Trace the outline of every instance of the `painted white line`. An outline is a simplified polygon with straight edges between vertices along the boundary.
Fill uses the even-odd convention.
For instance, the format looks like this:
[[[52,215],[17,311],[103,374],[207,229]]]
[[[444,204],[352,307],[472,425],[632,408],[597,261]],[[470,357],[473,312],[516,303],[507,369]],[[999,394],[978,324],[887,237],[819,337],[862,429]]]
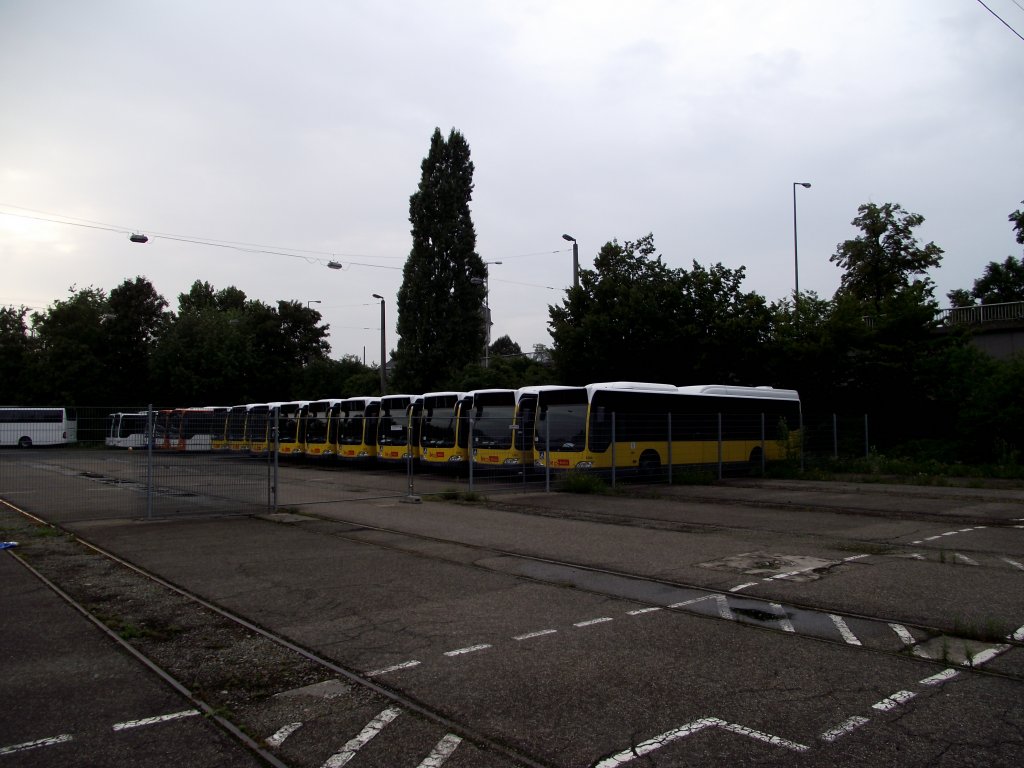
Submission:
[[[289,736],[301,727],[304,723],[298,722],[285,725],[276,732],[265,740],[265,744],[270,747],[275,748],[279,747]]]
[[[987,526],[978,526],[974,527],[974,530],[983,530],[987,528]]]
[[[963,555],[959,553],[956,553],[955,558],[961,562],[973,566],[978,566],[979,564],[977,561],[967,556]]]
[[[861,642],[850,629],[843,618],[837,615],[829,614],[831,619],[846,643],[853,645],[862,646]]]
[[[752,586],[756,586],[759,582],[750,582],[738,585],[730,589],[729,592],[735,593]]]
[[[433,749],[431,753],[419,764],[418,768],[440,768],[454,752],[462,742],[461,738],[453,734],[446,734]]]
[[[481,644],[445,652],[444,655],[448,657],[452,657],[488,649],[492,647],[490,644]]]
[[[643,742],[603,760],[595,764],[593,768],[615,768],[652,752],[678,739],[685,738],[706,728],[718,725],[724,721],[715,718],[702,718]]]
[[[725,595],[714,595],[713,597],[718,603],[718,608],[719,616],[724,619],[735,621],[735,617],[732,612]]]
[[[372,677],[387,674],[396,671],[412,668],[422,663],[416,660],[412,660],[366,673],[367,677]]]
[[[647,607],[649,608],[638,609],[627,612],[627,615],[633,616],[642,615],[648,613],[657,612],[663,609],[660,607]]]
[[[1003,558],[1004,562],[1005,562],[1016,568],[1020,570],[1024,570],[1024,565],[1020,562],[1007,558]]]
[[[349,762],[358,752],[364,746],[371,740],[385,727],[397,717],[402,711],[397,708],[391,707],[384,710],[365,726],[361,732],[346,743],[342,750],[332,756],[323,764],[322,768],[340,768]]]
[[[923,541],[933,541],[933,540],[941,538],[942,535],[938,535],[930,537],[925,538]]]
[[[844,562],[849,562],[859,560],[870,556],[867,554],[860,554],[858,555],[852,556],[844,558]]]
[[[800,752],[807,751],[808,746],[740,725],[725,721],[718,718],[702,718],[643,742],[596,763],[593,768],[616,768],[648,754],[672,742],[692,735],[706,728],[717,727],[732,733],[748,737],[772,745]]]
[[[775,575],[768,578],[767,580],[778,580],[800,575],[806,572],[815,569],[811,568],[805,568],[807,569],[797,570],[793,571]]]
[[[916,645],[916,640],[906,627],[899,624],[891,623],[889,625],[898,636],[903,643],[908,646]]]
[[[937,685],[955,677],[960,674],[958,670],[952,669],[946,669],[946,670],[919,681],[921,685]]]
[[[972,527],[967,527],[969,528],[961,529],[958,531],[959,533],[970,532],[974,530],[974,528]]]
[[[819,737],[826,742],[833,742],[842,736],[847,734],[869,722],[869,719],[861,716],[853,716],[823,734]]]
[[[783,747],[795,751],[801,752],[809,750],[807,746],[743,726],[731,723],[723,722],[717,725],[723,729],[736,734],[747,736],[756,740],[775,746]]]
[[[1012,646],[1006,645],[998,645],[980,652],[964,662],[965,665],[973,667],[981,666],[1009,649]]]
[[[1016,641],[1024,641],[1024,625],[1007,638]]]
[[[198,710],[194,709],[179,712],[137,720],[117,723],[112,726],[113,731],[118,731],[145,726],[195,716],[200,714]]]
[[[924,542],[922,541],[924,540],[919,540],[911,542],[912,545],[918,545]]]
[[[925,556],[919,553],[912,553],[907,556],[910,558],[918,560],[926,560]]]
[[[720,594],[711,594],[702,597],[696,598],[690,600],[672,604],[666,607],[673,609],[686,607],[701,602],[709,600],[716,600],[718,603],[718,610],[720,618],[731,620],[735,620],[725,596]]]
[[[948,531],[950,532],[945,532],[940,535],[944,537],[947,536],[957,535],[957,531]]]
[[[769,605],[779,614],[778,621],[784,631],[794,633],[795,629],[792,624],[782,605],[777,603],[773,603]]]
[[[546,629],[512,637],[515,641],[521,641],[552,634],[557,633],[557,629]]]
[[[0,747],[0,755],[12,754],[42,747],[55,745],[68,742],[73,740],[72,734],[61,734],[61,735],[3,747]]]
[[[889,711],[903,704],[916,696],[916,692],[901,690],[882,700],[872,705],[873,708],[882,711]]]
[[[572,624],[575,627],[585,627],[608,622],[613,621],[613,617],[602,617]]]

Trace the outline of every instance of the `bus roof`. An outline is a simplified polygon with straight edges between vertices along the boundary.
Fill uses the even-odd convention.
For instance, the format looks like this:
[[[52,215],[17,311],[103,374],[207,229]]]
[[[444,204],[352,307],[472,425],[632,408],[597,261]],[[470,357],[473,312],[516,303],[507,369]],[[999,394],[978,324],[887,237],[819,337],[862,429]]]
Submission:
[[[679,391],[685,394],[712,395],[719,396],[787,400],[799,401],[799,395],[796,390],[786,389],[777,389],[766,386],[751,387],[728,385],[692,385],[694,386],[678,387]]]

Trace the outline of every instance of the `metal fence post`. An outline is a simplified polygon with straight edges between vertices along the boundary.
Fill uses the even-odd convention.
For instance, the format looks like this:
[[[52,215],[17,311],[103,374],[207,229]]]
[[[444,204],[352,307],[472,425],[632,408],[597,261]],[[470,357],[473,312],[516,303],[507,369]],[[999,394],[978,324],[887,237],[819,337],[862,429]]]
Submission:
[[[273,511],[277,512],[279,501],[279,494],[278,490],[279,480],[279,428],[280,410],[279,406],[275,406],[273,410],[273,455],[272,459],[273,473],[273,477],[271,489],[272,507]]]
[[[546,419],[545,422],[545,491],[550,493],[550,471],[551,467],[550,434],[550,421]]]
[[[667,451],[668,473],[668,484],[671,486],[673,482],[673,447],[672,416],[671,412],[669,412],[667,418]]]
[[[869,427],[868,414],[864,413],[864,428],[865,450],[865,458],[869,458],[870,454],[869,431]]]
[[[471,412],[469,419],[469,430],[467,442],[468,444],[468,489],[471,494],[474,489],[474,455],[475,451],[474,444],[474,432],[475,418]]]
[[[837,415],[833,412],[833,441],[834,459],[838,461],[838,426]]]
[[[612,474],[611,476],[612,488],[615,488],[616,484],[616,476],[617,472],[616,467],[616,416],[615,412],[611,412],[611,452]]]
[[[717,428],[718,432],[717,439],[718,463],[718,478],[719,480],[723,479],[723,430],[722,426],[723,422],[722,413],[717,413]]]
[[[761,473],[764,477],[766,469],[766,415],[763,411],[761,414]]]
[[[152,519],[153,509],[153,498],[154,494],[153,481],[153,452],[155,436],[154,433],[154,415],[152,402],[148,405],[147,418],[147,472],[146,495],[146,520]]]

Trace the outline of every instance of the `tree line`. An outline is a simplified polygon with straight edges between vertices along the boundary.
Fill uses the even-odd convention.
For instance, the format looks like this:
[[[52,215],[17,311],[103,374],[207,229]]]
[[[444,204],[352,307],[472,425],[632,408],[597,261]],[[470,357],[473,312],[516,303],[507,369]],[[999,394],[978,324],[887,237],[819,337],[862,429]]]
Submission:
[[[936,243],[919,244],[915,232],[925,218],[894,203],[861,205],[852,223],[858,235],[839,243],[830,260],[843,270],[840,286],[830,299],[809,291],[772,301],[743,287],[746,270],[693,262],[689,268],[671,268],[657,252],[653,234],[606,243],[558,304],[549,307],[547,322],[553,344],[525,354],[507,335],[487,345],[489,320],[484,299],[485,264],[479,255],[470,210],[474,169],[466,139],[454,128],[446,139],[437,128],[421,168],[421,181],[410,199],[411,247],[397,301],[399,337],[388,370],[390,391],[418,392],[627,380],[696,384],[765,385],[799,390],[806,413],[871,413],[873,442],[883,446],[916,442],[951,458],[966,460],[1017,459],[1024,444],[1024,356],[998,361],[970,346],[968,329],[940,324],[929,270],[940,265],[943,251]],[[275,306],[251,299],[235,287],[220,289],[198,280],[179,298],[176,312],[144,277],[135,277],[108,291],[93,287],[76,289],[44,311],[0,307],[0,403],[227,405],[241,403],[378,394],[380,373],[353,356],[331,359],[326,326],[317,311],[296,301],[279,300]],[[989,262],[973,286],[948,293],[952,305],[1024,301],[1024,258]],[[1008,216],[1019,244],[1024,244],[1024,215],[1019,209]]]

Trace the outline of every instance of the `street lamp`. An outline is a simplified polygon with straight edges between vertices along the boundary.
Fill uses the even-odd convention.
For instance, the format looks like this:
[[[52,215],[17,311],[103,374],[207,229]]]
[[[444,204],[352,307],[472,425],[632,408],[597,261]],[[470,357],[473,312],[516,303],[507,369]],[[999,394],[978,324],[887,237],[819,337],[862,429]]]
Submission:
[[[311,308],[310,307],[310,304],[315,303],[320,304],[323,302],[320,300],[309,300],[305,303],[307,303],[307,309]]]
[[[578,251],[578,245],[576,239],[572,236],[568,234],[563,234],[562,238],[567,241],[572,242],[573,246],[573,283],[575,288],[579,288],[579,274]]]
[[[797,220],[796,190],[798,186],[805,188],[810,188],[811,184],[807,182],[792,182],[793,198],[793,217],[794,239],[794,266],[795,280],[794,311],[795,325],[798,325],[799,319],[798,311],[799,307],[799,276],[798,253]]]
[[[382,396],[386,394],[386,352],[385,329],[385,301],[383,296],[376,294],[372,294],[373,298],[380,300],[380,310],[381,316],[380,323],[381,345],[380,382],[381,394]]]

